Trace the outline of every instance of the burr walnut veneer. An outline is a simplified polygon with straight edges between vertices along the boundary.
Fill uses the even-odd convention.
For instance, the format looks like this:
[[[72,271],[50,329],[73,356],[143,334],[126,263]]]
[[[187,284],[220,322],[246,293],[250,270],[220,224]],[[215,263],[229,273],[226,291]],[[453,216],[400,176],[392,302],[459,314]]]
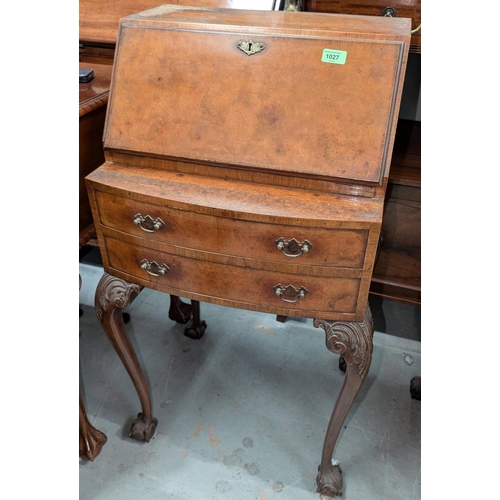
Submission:
[[[368,295],[379,239],[385,195],[410,38],[411,21],[407,19],[289,12],[264,12],[165,5],[121,19],[104,136],[105,162],[86,179],[105,272],[96,291],[96,312],[135,384],[143,408],[129,433],[133,438],[149,441],[157,425],[146,380],[122,322],[121,311],[145,287],[194,300],[280,315],[313,318],[315,326],[325,329],[327,347],[347,360],[346,378],[335,405],[327,432],[317,479],[318,491],[331,496],[342,494],[342,473],[332,456],[337,437],[371,364],[373,330]],[[198,317],[199,335],[205,327]]]

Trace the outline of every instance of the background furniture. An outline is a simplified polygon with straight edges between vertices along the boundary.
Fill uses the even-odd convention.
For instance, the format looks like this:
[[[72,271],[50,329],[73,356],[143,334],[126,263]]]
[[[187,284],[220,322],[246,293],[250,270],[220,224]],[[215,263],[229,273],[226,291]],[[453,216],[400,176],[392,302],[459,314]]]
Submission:
[[[89,83],[79,83],[79,224],[80,248],[90,242],[95,236],[95,232],[84,178],[96,168],[104,162],[104,155],[102,142],[107,103],[108,101],[112,67],[108,65],[92,64],[95,76]],[[79,67],[83,68],[89,66],[80,62]]]
[[[112,65],[114,60],[119,20],[123,17],[168,3],[161,0],[80,0],[79,5],[79,28],[80,62]],[[169,4],[180,5],[189,5],[211,7],[219,7],[239,9],[280,10],[280,0],[170,0]]]
[[[79,84],[79,249],[88,244],[95,238],[95,230],[84,178],[102,163],[104,159],[102,144],[103,131],[111,77],[111,66],[95,65],[95,78],[89,82]],[[81,391],[79,397],[79,455],[81,459],[93,461],[99,454],[107,439],[104,433],[92,426],[87,417]],[[80,62],[80,67],[86,66]]]

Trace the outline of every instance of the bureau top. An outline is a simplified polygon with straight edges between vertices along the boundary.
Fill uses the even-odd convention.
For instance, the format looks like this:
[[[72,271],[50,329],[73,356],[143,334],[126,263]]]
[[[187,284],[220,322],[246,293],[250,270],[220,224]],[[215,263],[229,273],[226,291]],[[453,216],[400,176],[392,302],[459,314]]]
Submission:
[[[160,158],[178,159],[273,173],[380,185],[388,174],[410,37],[410,19],[295,12],[255,11],[164,5],[121,19],[104,141],[105,149]]]
[[[158,25],[164,28],[187,29],[199,29],[215,31],[229,31],[250,29],[254,33],[261,28],[266,32],[304,34],[319,34],[323,31],[325,36],[339,35],[344,36],[372,36],[386,39],[392,36],[401,40],[408,35],[411,24],[410,20],[405,18],[392,18],[392,22],[387,22],[388,18],[374,16],[346,15],[337,14],[333,15],[325,15],[317,13],[276,11],[263,17],[261,12],[226,8],[220,1],[217,9],[209,5],[197,7],[169,4],[163,5],[130,15],[121,22],[129,25],[136,24]],[[238,1],[234,0],[232,4],[237,7]],[[245,0],[240,0],[243,6]]]

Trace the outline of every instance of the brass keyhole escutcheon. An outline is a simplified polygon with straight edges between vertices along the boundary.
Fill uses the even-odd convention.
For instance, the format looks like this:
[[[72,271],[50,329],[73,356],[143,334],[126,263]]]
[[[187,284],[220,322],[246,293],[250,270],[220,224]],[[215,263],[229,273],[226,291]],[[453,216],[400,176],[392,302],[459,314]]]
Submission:
[[[241,40],[236,43],[237,48],[249,56],[256,54],[264,50],[266,46],[263,42],[255,42],[251,40],[245,41]]]

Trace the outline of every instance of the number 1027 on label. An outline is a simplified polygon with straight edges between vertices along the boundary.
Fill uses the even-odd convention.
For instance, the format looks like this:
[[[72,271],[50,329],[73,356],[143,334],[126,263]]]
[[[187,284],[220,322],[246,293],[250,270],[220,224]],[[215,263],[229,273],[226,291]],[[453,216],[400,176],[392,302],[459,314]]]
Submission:
[[[345,51],[329,49],[324,49],[322,55],[321,61],[323,62],[343,65],[346,62],[347,52]]]

